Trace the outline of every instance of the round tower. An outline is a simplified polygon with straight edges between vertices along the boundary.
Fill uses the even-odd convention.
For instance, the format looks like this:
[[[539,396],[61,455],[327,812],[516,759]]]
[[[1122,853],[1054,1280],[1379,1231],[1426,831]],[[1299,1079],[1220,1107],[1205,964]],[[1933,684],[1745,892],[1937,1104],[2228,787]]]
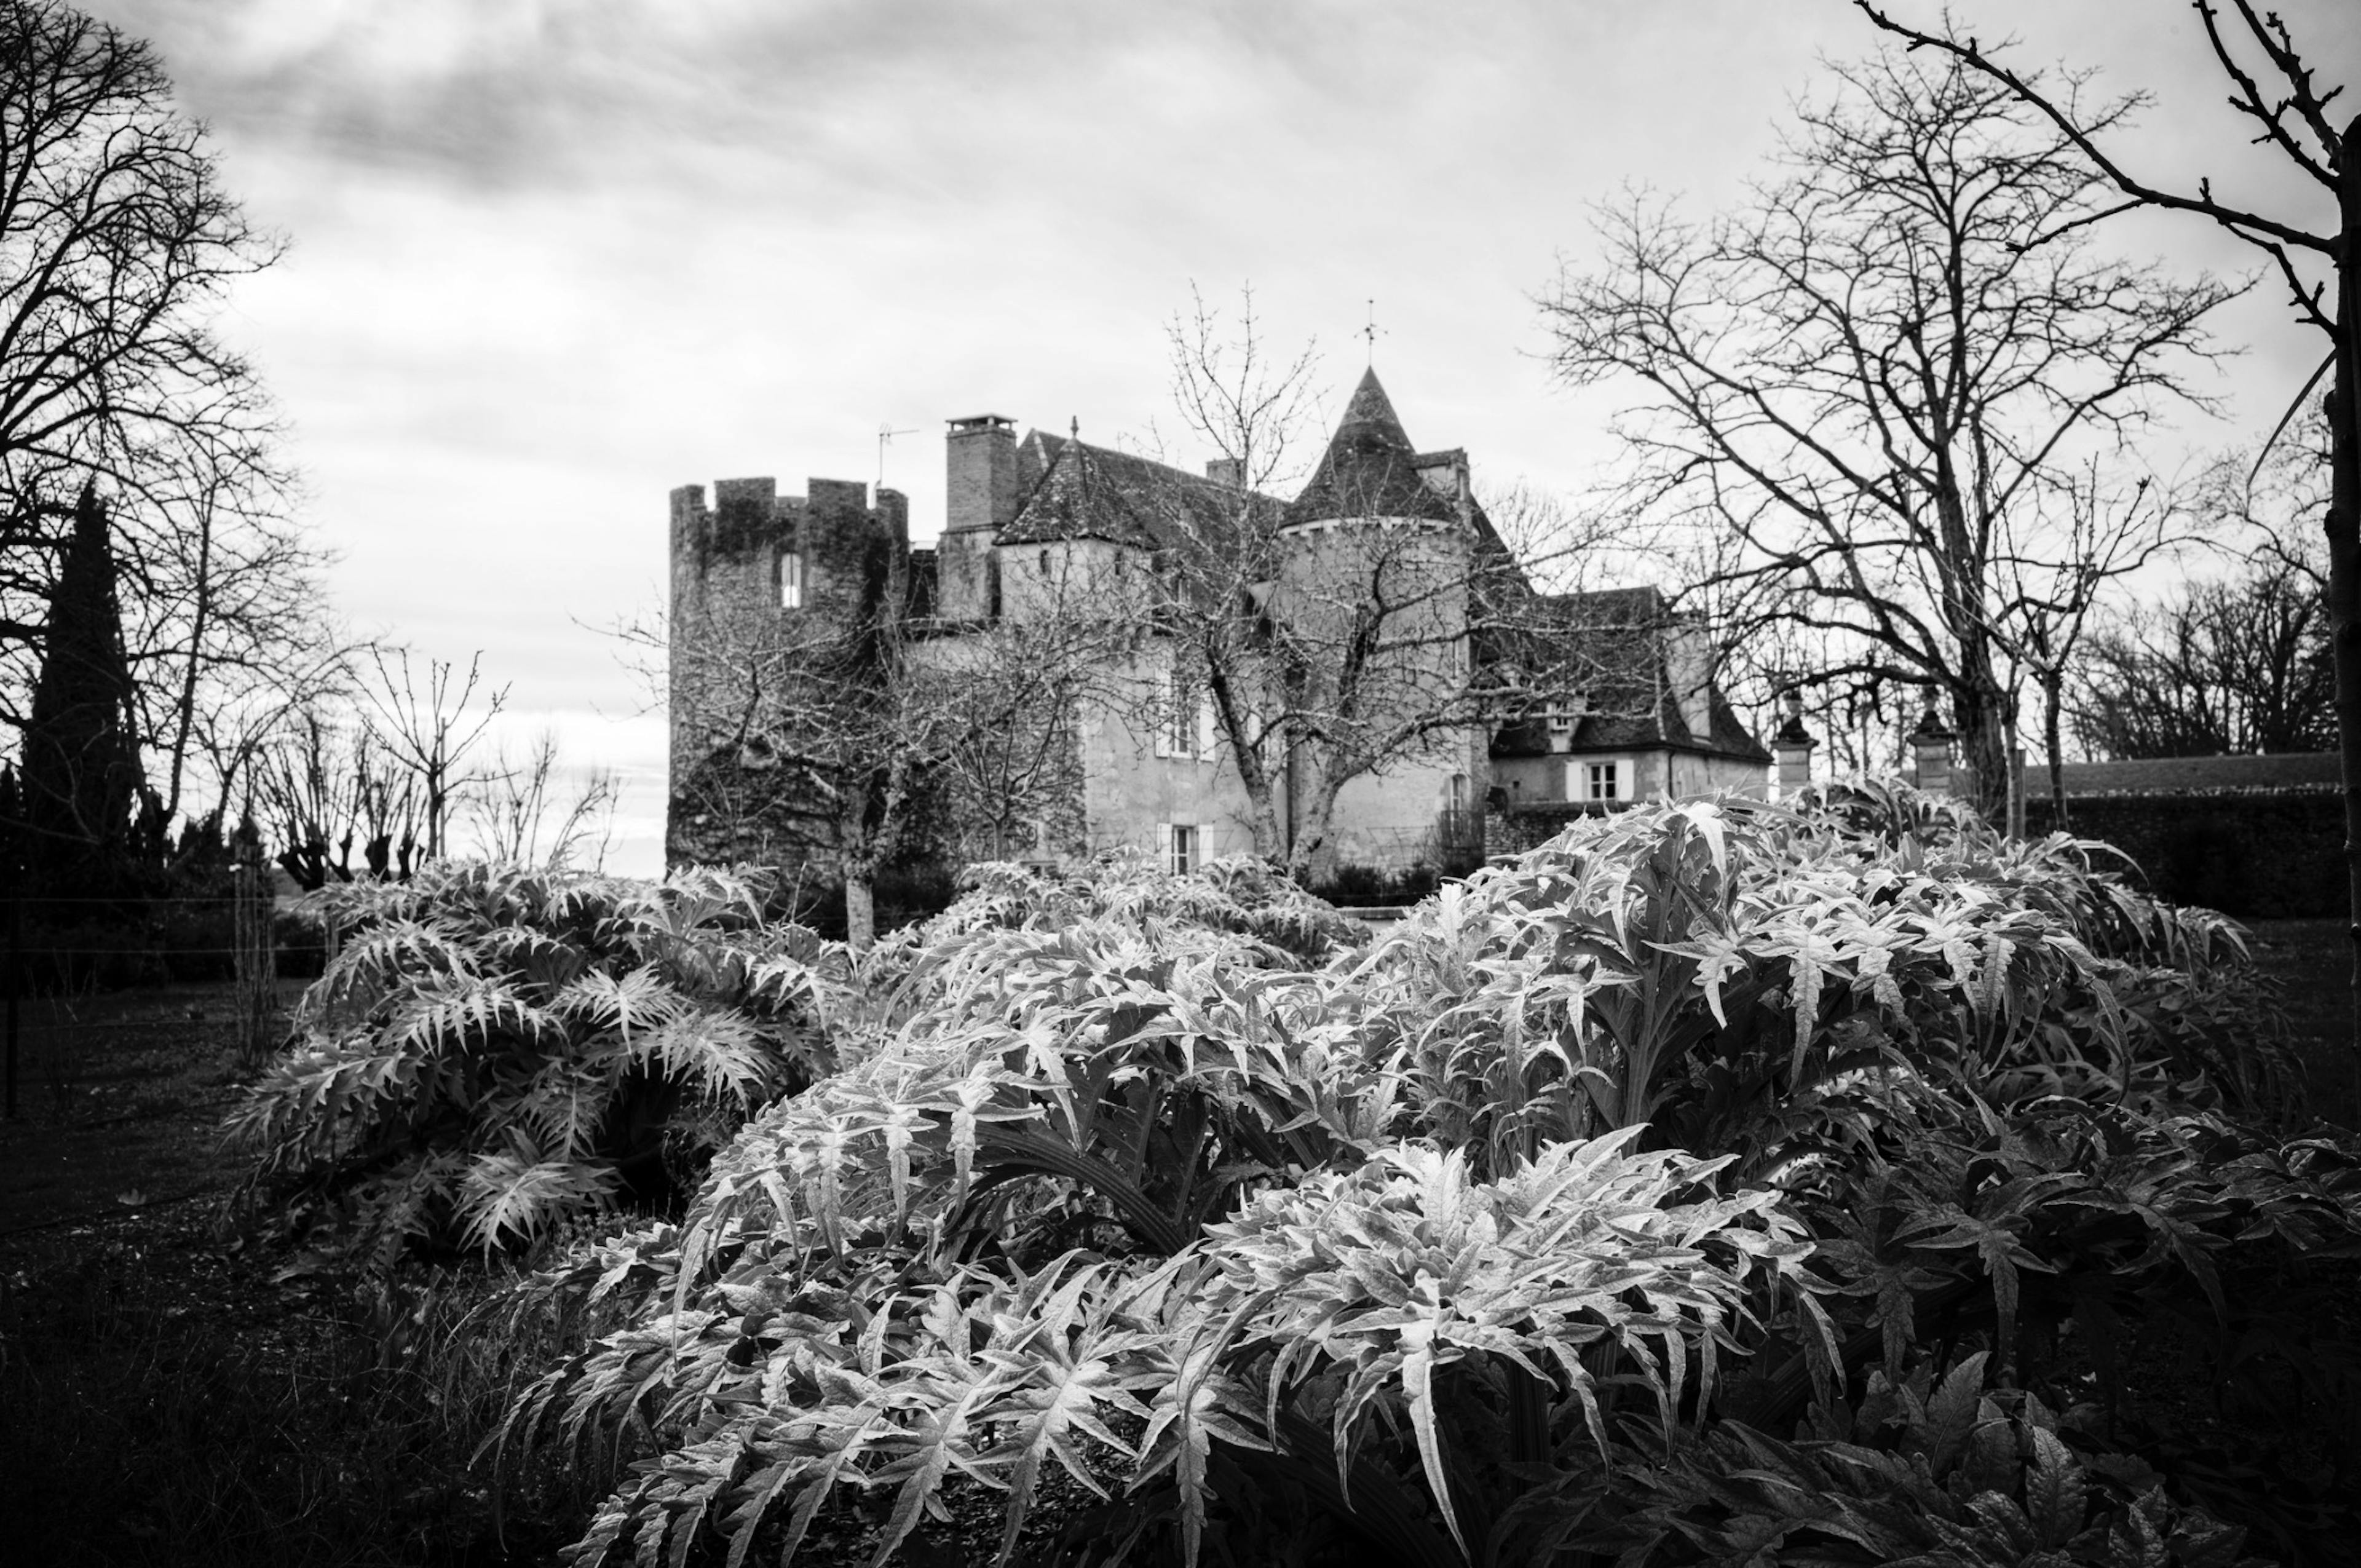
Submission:
[[[667,653],[669,773],[666,863],[779,859],[781,850],[761,821],[767,793],[745,774],[759,768],[765,727],[776,719],[777,662],[811,640],[850,633],[906,614],[909,597],[907,507],[899,492],[879,488],[873,506],[862,483],[812,478],[804,496],[779,496],[774,477],[718,480],[709,509],[702,485],[680,486],[670,496],[670,612]]]
[[[1373,369],[1362,378],[1314,473],[1282,517],[1274,611],[1311,649],[1306,677],[1327,686],[1303,694],[1312,704],[1334,707],[1329,730],[1347,738],[1358,728],[1374,739],[1409,715],[1448,712],[1467,681],[1477,524],[1464,450],[1421,453],[1411,443]],[[1425,745],[1346,784],[1337,795],[1334,837],[1339,861],[1394,868],[1409,861],[1443,816],[1481,797],[1486,749],[1482,727],[1474,723],[1440,725]],[[1320,749],[1304,749],[1295,761],[1299,773],[1323,766]]]

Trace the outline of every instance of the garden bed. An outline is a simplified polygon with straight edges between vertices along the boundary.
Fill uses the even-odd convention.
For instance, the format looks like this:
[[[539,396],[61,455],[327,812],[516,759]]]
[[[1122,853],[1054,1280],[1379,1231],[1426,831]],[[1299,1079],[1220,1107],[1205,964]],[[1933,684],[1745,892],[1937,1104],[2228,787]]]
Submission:
[[[513,1497],[503,1539],[485,1475],[469,1462],[533,1359],[529,1346],[476,1359],[453,1351],[450,1330],[487,1290],[481,1271],[416,1266],[379,1285],[303,1266],[237,1192],[249,1162],[222,1151],[215,1132],[239,1085],[225,1025],[227,988],[181,987],[95,998],[70,1019],[28,1003],[17,1119],[0,1127],[0,1501],[14,1553],[45,1563],[539,1563],[579,1532],[592,1501],[545,1475]],[[2189,1383],[2197,1327],[2154,1324],[2132,1337],[2117,1421],[2235,1486],[2244,1473],[2334,1485],[2327,1459],[2290,1432],[2349,1431],[2356,1412],[2305,1408],[2306,1390],[2291,1387],[2275,1407]],[[2353,1126],[2343,922],[2278,920],[2254,928],[2256,962],[2277,982],[2321,1113]],[[922,1530],[900,1553],[906,1563],[952,1562],[996,1545],[990,1498],[953,1492],[956,1530]],[[798,1563],[859,1562],[884,1522],[856,1513],[815,1535]],[[2300,1282],[2309,1296],[2349,1315],[2357,1294],[2348,1264]]]

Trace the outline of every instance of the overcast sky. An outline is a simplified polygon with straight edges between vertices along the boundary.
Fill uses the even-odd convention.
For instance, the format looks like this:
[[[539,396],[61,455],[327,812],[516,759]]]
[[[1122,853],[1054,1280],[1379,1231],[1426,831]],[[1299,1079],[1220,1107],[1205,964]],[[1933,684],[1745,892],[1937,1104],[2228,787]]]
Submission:
[[[939,526],[944,419],[988,411],[1109,443],[1171,426],[1162,326],[1196,284],[1218,304],[1250,280],[1273,343],[1317,342],[1332,412],[1361,371],[1366,301],[1375,299],[1377,364],[1414,442],[1468,448],[1479,479],[1576,490],[1608,459],[1603,403],[1553,389],[1533,296],[1591,254],[1587,205],[1635,182],[1680,195],[1698,214],[1740,199],[1794,96],[1818,90],[1817,60],[1873,49],[1872,27],[1841,0],[1535,0],[1530,4],[1129,0],[98,0],[96,13],[155,42],[187,108],[211,123],[230,188],[293,245],[279,267],[241,287],[224,333],[250,354],[290,419],[312,528],[338,556],[332,588],[348,620],[445,658],[481,652],[525,728],[554,725],[572,760],[621,769],[631,790],[611,868],[652,874],[661,864],[662,725],[602,630],[662,599],[668,489],[730,476],[877,477],[880,426],[895,429],[884,477],[911,496],[915,535]],[[1964,0],[1953,9],[1980,37],[2019,36],[2023,61],[2103,66],[2103,86],[2155,93],[2132,160],[2186,184],[2198,171],[2313,226],[2332,222],[2325,196],[2242,141],[2191,13],[2180,0]],[[2222,335],[2251,349],[2222,382],[2231,417],[2181,428],[2192,454],[2248,439],[2273,422],[2323,352],[2267,286],[2222,318]],[[2324,81],[2361,82],[2352,0],[2280,4]],[[2120,242],[2189,269],[2246,270],[2254,259],[2201,224],[2148,218]]]

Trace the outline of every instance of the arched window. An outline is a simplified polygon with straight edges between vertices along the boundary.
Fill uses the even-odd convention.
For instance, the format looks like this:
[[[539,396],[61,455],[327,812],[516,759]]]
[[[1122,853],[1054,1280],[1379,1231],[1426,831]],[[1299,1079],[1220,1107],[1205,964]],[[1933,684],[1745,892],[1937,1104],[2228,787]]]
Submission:
[[[785,610],[803,608],[804,582],[803,564],[799,552],[783,551],[776,561],[780,607]]]

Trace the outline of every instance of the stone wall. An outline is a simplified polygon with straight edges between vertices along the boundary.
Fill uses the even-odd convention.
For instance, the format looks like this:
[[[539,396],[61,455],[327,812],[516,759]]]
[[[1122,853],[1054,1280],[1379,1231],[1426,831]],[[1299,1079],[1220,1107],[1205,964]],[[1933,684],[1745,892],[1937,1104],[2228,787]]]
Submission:
[[[2335,786],[2341,780],[2340,758],[2333,752],[2168,758],[2064,763],[2059,779],[2070,798],[2106,794],[2154,795],[2195,790]],[[2037,755],[2027,759],[2023,776],[2029,795],[2040,795],[2049,788],[2047,765]]]
[[[2070,831],[2077,838],[2102,840],[2131,858],[2130,880],[2172,903],[2211,907],[2242,918],[2334,917],[2345,913],[2342,801],[2335,792],[2314,789],[2106,795],[2070,802]],[[1552,802],[1488,813],[1485,846],[1492,856],[1520,852],[1543,843],[1573,821],[1599,809],[1576,803]],[[2027,801],[2027,831],[2037,838],[2051,830],[2051,807],[2046,796]],[[2100,857],[2100,869],[2122,867],[2113,857]]]
[[[2103,839],[2136,861],[2142,883],[2170,902],[2203,905],[2245,918],[2335,916],[2346,907],[2342,801],[2333,789],[2113,795],[2070,800],[2069,830],[2077,838]],[[2051,830],[2051,804],[2038,794],[2026,802],[2027,831],[2037,837]]]

